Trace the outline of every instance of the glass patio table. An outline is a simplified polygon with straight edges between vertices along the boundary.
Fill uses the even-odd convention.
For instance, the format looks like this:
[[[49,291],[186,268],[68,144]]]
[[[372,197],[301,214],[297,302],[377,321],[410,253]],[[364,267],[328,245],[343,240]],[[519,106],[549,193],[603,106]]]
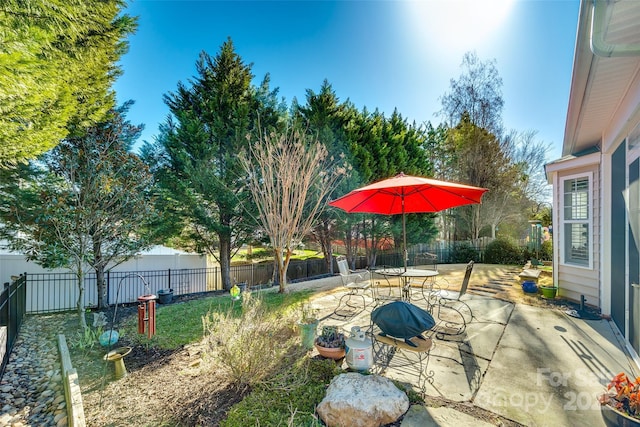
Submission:
[[[419,288],[423,299],[429,304],[429,296],[432,292],[435,279],[438,274],[438,270],[432,270],[413,268],[395,267],[384,267],[374,270],[374,273],[382,276],[386,278],[390,289],[390,297],[392,291],[395,286],[399,287],[400,295],[400,299],[409,302],[411,301],[411,294],[412,284],[419,283]],[[398,278],[397,285],[391,284],[390,278]],[[378,295],[379,289],[375,291]],[[424,294],[427,290],[427,295]]]

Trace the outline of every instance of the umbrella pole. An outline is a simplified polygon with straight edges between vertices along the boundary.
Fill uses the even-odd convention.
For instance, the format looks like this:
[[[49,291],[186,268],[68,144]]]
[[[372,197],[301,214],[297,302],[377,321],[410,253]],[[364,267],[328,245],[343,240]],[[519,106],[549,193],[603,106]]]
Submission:
[[[406,273],[407,269],[407,261],[408,255],[406,237],[406,219],[404,209],[404,196],[402,199],[402,216],[403,238],[403,258],[404,270]]]

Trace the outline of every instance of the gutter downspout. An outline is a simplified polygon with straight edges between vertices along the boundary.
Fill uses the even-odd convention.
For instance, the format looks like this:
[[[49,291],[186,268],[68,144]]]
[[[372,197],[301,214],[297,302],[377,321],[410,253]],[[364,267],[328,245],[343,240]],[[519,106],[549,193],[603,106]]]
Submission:
[[[616,44],[609,44],[604,40],[605,30],[605,26],[609,24],[612,12],[609,6],[620,0],[593,0],[593,6],[591,20],[591,29],[590,46],[592,51],[596,56],[605,57],[621,57],[640,56],[640,45]]]

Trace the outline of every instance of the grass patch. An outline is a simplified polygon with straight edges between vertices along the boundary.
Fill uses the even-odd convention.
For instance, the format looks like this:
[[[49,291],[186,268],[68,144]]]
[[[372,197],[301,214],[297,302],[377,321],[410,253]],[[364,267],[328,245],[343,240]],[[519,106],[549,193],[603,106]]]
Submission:
[[[121,325],[117,326],[122,337],[126,337],[134,343],[156,346],[163,349],[175,349],[187,344],[198,342],[203,338],[203,329],[202,318],[212,312],[226,313],[230,310],[236,317],[241,315],[241,300],[235,301],[227,294],[222,295],[166,305],[157,305],[156,318],[156,335],[150,340],[143,335],[137,333],[137,317],[133,316],[125,320]],[[307,300],[312,293],[309,290],[284,294],[272,292],[260,292],[266,310],[272,312],[276,310],[294,310],[302,302]]]
[[[327,387],[334,377],[345,372],[333,360],[305,357],[300,359],[295,363],[285,367],[279,373],[268,380],[260,383],[240,402],[232,407],[227,414],[227,418],[221,422],[220,427],[268,426],[294,426],[317,427],[324,426],[315,413],[316,408],[325,396]],[[425,404],[421,394],[399,381],[393,381],[397,388],[407,394],[410,404]]]
[[[315,408],[323,399],[328,385],[335,376],[343,372],[332,360],[311,359],[305,356],[296,363],[268,380],[261,383],[241,402],[232,407],[225,420],[221,422],[220,427],[268,426],[322,426],[315,414]]]
[[[259,247],[257,248],[253,248],[251,254],[248,254],[246,249],[241,250],[233,257],[232,262],[249,261],[261,262],[268,261],[273,261],[274,255],[272,248],[265,248]],[[303,260],[317,258],[323,258],[323,254],[317,251],[303,249],[295,250],[291,258],[293,260]]]

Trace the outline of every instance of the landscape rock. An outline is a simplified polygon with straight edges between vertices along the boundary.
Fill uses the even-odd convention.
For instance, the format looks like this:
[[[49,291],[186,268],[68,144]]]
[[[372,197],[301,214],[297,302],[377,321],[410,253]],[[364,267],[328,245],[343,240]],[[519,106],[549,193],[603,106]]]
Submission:
[[[377,375],[364,375],[357,373],[346,373],[337,376],[333,379],[327,390],[325,397],[317,408],[318,415],[328,427],[348,426],[353,427],[379,427],[396,421],[409,409],[409,401],[405,393],[396,387],[391,380]]]
[[[40,315],[25,317],[0,383],[0,427],[11,427],[38,426],[49,427],[67,425],[66,415],[54,421],[56,408],[64,402],[64,391],[60,372],[57,345],[57,334],[63,331],[63,318],[59,316]]]

